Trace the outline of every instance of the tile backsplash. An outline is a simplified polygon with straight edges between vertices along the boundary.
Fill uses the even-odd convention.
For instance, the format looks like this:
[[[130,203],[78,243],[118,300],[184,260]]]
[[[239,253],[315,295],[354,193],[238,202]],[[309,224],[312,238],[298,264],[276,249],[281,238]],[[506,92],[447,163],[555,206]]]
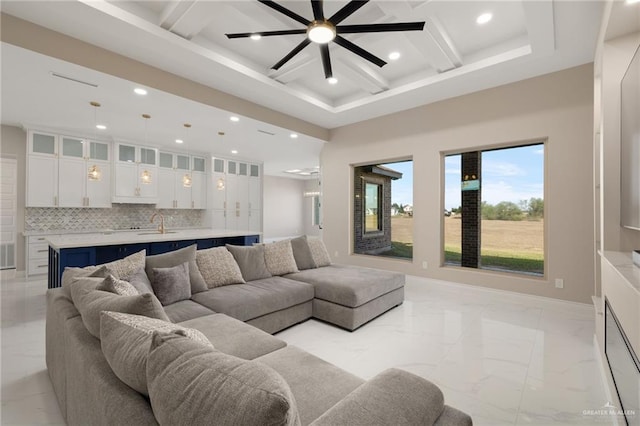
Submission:
[[[113,204],[112,208],[48,208],[26,207],[25,231],[78,231],[111,230],[144,229],[155,229],[159,223],[159,219],[156,219],[155,224],[150,223],[150,218],[154,213],[159,212],[165,216],[165,227],[170,228],[191,228],[203,226],[205,210],[175,209],[156,209],[153,205],[139,204]]]

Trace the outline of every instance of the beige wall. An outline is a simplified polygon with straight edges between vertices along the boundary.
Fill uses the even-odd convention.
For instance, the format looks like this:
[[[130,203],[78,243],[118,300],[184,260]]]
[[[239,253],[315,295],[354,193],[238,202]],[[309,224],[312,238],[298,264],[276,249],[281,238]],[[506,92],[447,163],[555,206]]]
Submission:
[[[263,181],[263,238],[266,242],[267,240],[293,236],[302,234],[304,228],[303,221],[303,203],[305,199],[303,198],[304,184],[303,180],[269,176],[264,176]]]
[[[26,134],[21,128],[10,126],[2,125],[0,136],[0,156],[9,158],[13,158],[17,160],[18,170],[18,185],[17,212],[18,216],[17,225],[17,230],[16,267],[17,271],[25,271],[25,239],[22,234],[24,228],[25,206],[26,164]]]
[[[333,130],[330,141],[322,151],[324,214],[323,238],[334,261],[365,266],[380,267],[420,276],[587,303],[593,291],[594,234],[593,229],[593,152],[592,147],[593,115],[593,66],[588,64],[579,67],[448,100]],[[442,229],[442,156],[443,152],[466,150],[493,145],[546,139],[546,217],[547,271],[545,279],[441,266]],[[351,165],[412,157],[414,162],[414,262],[351,254],[352,236]],[[564,289],[555,289],[554,278],[564,278]],[[422,269],[422,261],[428,261],[428,269]]]
[[[313,225],[313,197],[306,197],[303,202],[303,228],[302,232],[306,235],[313,236],[320,236],[320,230],[318,226]],[[317,179],[304,180],[304,192],[313,192],[320,191],[319,180]]]

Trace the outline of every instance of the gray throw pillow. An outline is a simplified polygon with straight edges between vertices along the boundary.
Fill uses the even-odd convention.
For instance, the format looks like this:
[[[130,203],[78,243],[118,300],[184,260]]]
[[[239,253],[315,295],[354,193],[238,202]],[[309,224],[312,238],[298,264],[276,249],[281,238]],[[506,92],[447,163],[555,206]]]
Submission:
[[[290,240],[283,240],[264,245],[264,255],[267,268],[271,274],[277,276],[299,272],[293,253]]]
[[[300,419],[294,397],[288,385],[280,375],[268,366],[259,362],[244,360],[218,351],[180,335],[154,332],[147,364],[147,378],[150,401],[155,416],[160,425],[200,425],[209,424],[254,426],[273,425],[300,425]]]
[[[97,290],[107,291],[118,295],[125,296],[134,296],[140,294],[136,288],[128,282],[126,281],[115,278],[113,275],[109,275],[103,280],[101,284],[96,287]]]
[[[299,270],[313,269],[317,267],[315,263],[310,249],[308,243],[306,234],[302,236],[298,237],[291,240],[291,244],[293,253],[297,266]]]
[[[331,261],[327,250],[322,240],[318,238],[309,238],[308,243],[314,262],[317,267],[328,266],[331,264]]]
[[[153,289],[150,281],[146,274],[144,267],[141,267],[130,276],[128,281],[137,289],[140,294],[147,293],[153,293]]]
[[[126,281],[131,275],[141,267],[145,267],[146,250],[142,250],[140,251],[121,259],[104,264],[115,277]]]
[[[106,311],[102,311],[100,318],[100,335],[102,351],[107,361],[118,378],[127,385],[144,395],[148,395],[146,367],[153,331],[172,332],[182,329],[187,337],[204,345],[213,347],[208,339],[200,331],[157,319],[142,316]]]
[[[145,270],[149,280],[153,283],[154,279],[153,272],[153,268],[167,268],[179,265],[185,262],[189,262],[189,274],[191,289],[191,293],[193,294],[207,290],[207,286],[198,268],[196,261],[196,255],[197,245],[195,244],[184,248],[162,254],[146,257],[146,263]]]
[[[265,262],[264,249],[264,245],[248,246],[237,246],[227,244],[226,247],[231,253],[235,259],[242,273],[243,278],[246,282],[261,279],[268,278],[272,276],[267,267]]]
[[[156,297],[152,294],[148,293],[135,296],[121,296],[108,292],[95,289],[103,279],[87,277],[78,279],[72,284],[71,291],[72,299],[81,316],[83,322],[88,331],[94,336],[99,338],[100,334],[100,313],[103,311],[111,311],[141,315],[166,321],[170,321],[162,306]]]
[[[198,250],[196,254],[196,259],[198,267],[209,289],[230,284],[245,283],[241,271],[232,254],[228,251],[226,247],[215,247],[210,249]]]
[[[176,266],[167,268],[153,268],[153,279],[151,283],[153,288],[154,293],[162,305],[168,305],[183,300],[191,299],[191,289],[189,277],[189,266],[188,261]]]

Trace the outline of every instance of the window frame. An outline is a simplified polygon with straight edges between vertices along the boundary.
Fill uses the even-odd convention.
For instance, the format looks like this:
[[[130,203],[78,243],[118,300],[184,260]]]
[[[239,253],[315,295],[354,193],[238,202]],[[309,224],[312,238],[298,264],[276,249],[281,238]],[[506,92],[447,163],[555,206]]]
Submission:
[[[384,226],[383,213],[384,215],[384,205],[383,201],[384,194],[383,190],[384,184],[384,180],[371,177],[363,177],[362,193],[361,195],[363,200],[361,213],[363,222],[363,238],[372,237],[377,237],[383,235],[385,231]],[[367,185],[377,185],[377,220],[378,224],[377,229],[369,231],[367,229]]]

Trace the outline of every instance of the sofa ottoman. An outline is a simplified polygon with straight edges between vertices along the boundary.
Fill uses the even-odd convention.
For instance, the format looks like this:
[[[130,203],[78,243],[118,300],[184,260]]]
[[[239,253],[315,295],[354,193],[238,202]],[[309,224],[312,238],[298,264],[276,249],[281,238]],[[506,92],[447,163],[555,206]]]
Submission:
[[[313,317],[331,323],[352,331],[390,309],[403,303],[405,278],[404,274],[368,268],[332,264],[328,266],[305,270],[297,273],[286,275],[287,278],[308,283],[314,285],[315,295],[313,302]]]

